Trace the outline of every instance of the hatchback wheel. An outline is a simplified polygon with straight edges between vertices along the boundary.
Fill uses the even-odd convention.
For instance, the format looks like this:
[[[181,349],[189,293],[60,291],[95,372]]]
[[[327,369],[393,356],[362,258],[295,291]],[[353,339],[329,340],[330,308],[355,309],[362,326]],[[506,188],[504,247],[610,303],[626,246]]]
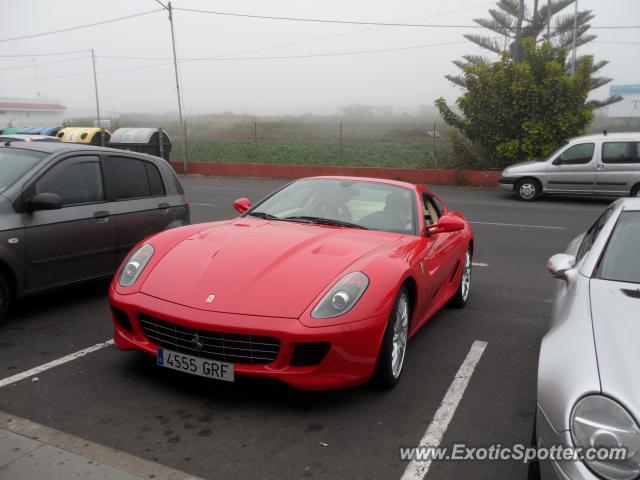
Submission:
[[[524,179],[519,181],[516,185],[515,191],[518,198],[523,201],[534,201],[538,198],[541,193],[541,187],[540,183],[536,180],[530,179]]]
[[[408,334],[411,311],[410,299],[406,287],[402,286],[397,296],[390,316],[388,320],[381,348],[372,382],[376,386],[385,389],[389,389],[396,385],[400,378],[403,368],[408,340]]]
[[[0,324],[5,319],[8,311],[11,298],[10,295],[10,290],[8,285],[4,277],[0,273]]]

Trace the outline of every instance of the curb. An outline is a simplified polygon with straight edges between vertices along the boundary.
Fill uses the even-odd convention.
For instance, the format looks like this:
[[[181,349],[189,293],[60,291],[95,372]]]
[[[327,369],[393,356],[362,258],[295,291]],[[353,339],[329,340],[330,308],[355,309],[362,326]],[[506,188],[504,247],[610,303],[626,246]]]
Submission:
[[[493,187],[497,186],[501,171],[493,171],[463,170],[451,169],[427,169],[335,166],[240,163],[189,162],[188,166],[189,174],[193,174],[209,176],[223,176],[294,179],[315,176],[349,176],[392,179],[417,184],[448,185]],[[177,173],[184,173],[182,163],[174,161],[170,162]]]

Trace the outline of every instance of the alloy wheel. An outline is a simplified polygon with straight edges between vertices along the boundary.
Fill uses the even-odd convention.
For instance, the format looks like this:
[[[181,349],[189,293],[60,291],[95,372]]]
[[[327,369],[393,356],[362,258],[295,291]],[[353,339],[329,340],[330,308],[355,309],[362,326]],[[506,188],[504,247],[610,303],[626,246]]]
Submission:
[[[398,378],[401,372],[405,355],[408,336],[408,329],[409,301],[405,292],[399,299],[397,305],[395,313],[395,321],[393,331],[391,363],[393,378]]]

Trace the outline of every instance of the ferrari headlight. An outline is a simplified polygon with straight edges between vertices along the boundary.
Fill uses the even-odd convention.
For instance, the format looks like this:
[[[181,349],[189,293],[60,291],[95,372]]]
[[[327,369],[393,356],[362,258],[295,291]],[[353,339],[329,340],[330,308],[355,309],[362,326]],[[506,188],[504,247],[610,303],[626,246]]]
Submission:
[[[368,277],[363,272],[352,272],[342,277],[326,295],[322,299],[314,309],[311,314],[313,318],[320,319],[333,318],[345,314],[355,305],[367,288],[369,283]]]
[[[154,253],[154,248],[148,244],[144,244],[131,255],[121,270],[118,276],[118,283],[124,287],[129,287],[133,285],[139,277]]]
[[[571,416],[571,434],[576,447],[582,447],[585,451],[590,449],[604,453],[613,449],[626,449],[624,458],[614,459],[616,457],[590,460],[585,458],[584,463],[595,473],[601,477],[610,480],[628,480],[635,479],[640,473],[640,430],[635,420],[621,405],[607,397],[599,395],[591,395],[583,398],[576,403]]]

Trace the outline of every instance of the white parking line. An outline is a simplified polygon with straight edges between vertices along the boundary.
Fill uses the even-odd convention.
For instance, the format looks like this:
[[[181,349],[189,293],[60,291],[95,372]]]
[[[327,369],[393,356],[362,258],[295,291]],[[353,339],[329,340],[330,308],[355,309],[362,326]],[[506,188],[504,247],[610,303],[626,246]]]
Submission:
[[[546,229],[563,230],[567,230],[564,227],[550,226],[519,224],[505,223],[487,222],[483,222],[473,221],[469,223],[476,224],[484,225],[503,226],[513,227],[530,228]]]
[[[439,446],[451,420],[466,389],[472,375],[487,345],[487,342],[476,340],[471,347],[469,353],[460,367],[425,433],[420,442],[419,447],[435,447]],[[423,480],[428,473],[431,463],[431,459],[425,460],[413,460],[408,464],[402,477],[402,480]]]
[[[215,207],[219,207],[221,206],[216,204],[202,203],[198,203],[190,202],[190,205],[203,206]]]
[[[490,264],[479,262],[472,262],[472,265],[478,267],[488,267],[489,265]]]
[[[79,351],[60,358],[18,374],[0,380],[0,388],[13,384],[27,378],[32,377],[40,373],[60,365],[64,364],[111,345],[115,342],[113,340],[109,340],[102,343],[97,344]]]

